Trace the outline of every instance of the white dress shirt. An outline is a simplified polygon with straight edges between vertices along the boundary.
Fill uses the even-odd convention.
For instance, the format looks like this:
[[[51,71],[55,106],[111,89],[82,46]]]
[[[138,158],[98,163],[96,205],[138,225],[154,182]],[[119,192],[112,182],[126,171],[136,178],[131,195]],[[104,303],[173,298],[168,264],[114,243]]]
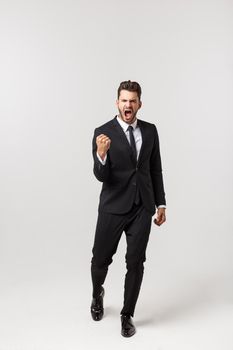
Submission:
[[[142,144],[142,137],[140,128],[137,125],[137,118],[131,125],[133,128],[133,133],[135,141],[137,154],[137,159],[138,159],[140,151]],[[129,143],[130,145],[130,137],[128,129],[129,125],[118,116],[117,116],[116,120],[118,121],[124,132]],[[98,153],[98,152],[96,153],[99,160],[103,165],[105,165],[107,157],[107,153],[105,156],[103,160],[101,158]],[[166,206],[164,205],[159,205],[158,208],[166,208]]]

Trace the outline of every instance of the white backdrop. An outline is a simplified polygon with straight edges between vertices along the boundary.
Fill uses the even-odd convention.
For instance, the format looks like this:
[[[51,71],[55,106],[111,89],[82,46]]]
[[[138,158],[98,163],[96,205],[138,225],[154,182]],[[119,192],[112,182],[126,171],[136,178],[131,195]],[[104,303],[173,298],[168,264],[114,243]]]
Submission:
[[[125,239],[122,240],[106,281],[106,302],[109,306],[106,317],[98,327],[90,321],[89,308],[91,297],[90,263],[100,187],[92,172],[91,144],[94,128],[113,118],[117,111],[115,106],[116,92],[120,82],[129,79],[138,81],[142,88],[142,107],[137,117],[156,124],[159,132],[167,207],[167,223],[160,227],[153,225],[148,247],[144,280],[135,316],[138,321],[138,333],[131,342],[132,348],[153,342],[154,348],[163,349],[232,349],[233,343],[231,332],[233,317],[233,218],[232,214],[233,182],[232,150],[233,108],[233,2],[225,0],[184,0],[106,1],[62,0],[6,1],[0,0],[0,95],[0,204],[1,208],[0,259],[1,284],[0,317],[0,349],[69,349],[96,347],[96,340],[103,349],[113,338],[117,347],[124,346],[125,339],[120,339],[118,314],[121,308],[123,294]]]

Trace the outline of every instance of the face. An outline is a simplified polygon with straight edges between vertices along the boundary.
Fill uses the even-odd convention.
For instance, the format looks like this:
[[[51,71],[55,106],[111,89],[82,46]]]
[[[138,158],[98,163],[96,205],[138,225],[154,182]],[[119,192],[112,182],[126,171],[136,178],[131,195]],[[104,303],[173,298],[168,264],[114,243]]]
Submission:
[[[142,104],[139,100],[139,98],[137,94],[137,92],[133,92],[126,90],[122,90],[121,89],[119,98],[116,102],[119,113],[120,118],[128,124],[132,124],[136,119],[136,115],[138,110],[140,109]]]

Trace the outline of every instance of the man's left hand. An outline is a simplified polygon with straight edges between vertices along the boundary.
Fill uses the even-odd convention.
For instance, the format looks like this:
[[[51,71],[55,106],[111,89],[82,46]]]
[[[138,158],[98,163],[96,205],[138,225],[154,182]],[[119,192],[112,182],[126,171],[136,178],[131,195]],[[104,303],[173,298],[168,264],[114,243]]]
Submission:
[[[159,226],[163,224],[166,220],[166,216],[165,212],[166,208],[159,208],[157,209],[156,218],[154,219],[154,223]]]

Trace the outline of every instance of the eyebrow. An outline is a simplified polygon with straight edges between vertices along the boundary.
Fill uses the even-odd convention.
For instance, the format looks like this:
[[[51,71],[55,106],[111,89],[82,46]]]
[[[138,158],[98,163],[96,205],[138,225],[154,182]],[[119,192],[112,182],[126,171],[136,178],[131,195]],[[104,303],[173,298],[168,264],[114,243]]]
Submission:
[[[136,99],[130,99],[132,100],[128,100],[131,102],[136,101]],[[123,99],[122,97],[121,101],[127,101],[127,99]]]

